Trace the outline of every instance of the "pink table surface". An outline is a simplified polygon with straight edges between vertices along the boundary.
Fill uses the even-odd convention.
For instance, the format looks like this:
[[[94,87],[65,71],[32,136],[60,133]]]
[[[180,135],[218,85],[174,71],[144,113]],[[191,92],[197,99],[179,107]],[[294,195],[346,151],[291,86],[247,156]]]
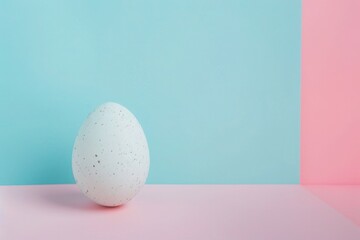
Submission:
[[[0,186],[0,240],[25,239],[184,239],[277,239],[295,240],[302,239],[330,240],[334,239],[345,240],[360,240],[360,186],[318,186],[306,187],[298,185],[146,185],[142,190],[129,204],[116,208],[106,208],[95,205],[82,195],[75,185],[39,185],[35,186]]]

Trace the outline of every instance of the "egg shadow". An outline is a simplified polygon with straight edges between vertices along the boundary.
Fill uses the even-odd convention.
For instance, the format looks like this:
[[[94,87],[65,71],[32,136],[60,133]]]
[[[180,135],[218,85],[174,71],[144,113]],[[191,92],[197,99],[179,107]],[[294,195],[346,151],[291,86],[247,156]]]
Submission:
[[[116,207],[111,207],[101,206],[93,202],[84,196],[76,186],[72,185],[55,185],[54,189],[49,189],[49,185],[45,188],[38,192],[38,196],[42,198],[43,201],[46,201],[46,204],[55,205],[57,207],[61,207],[70,209],[74,210],[95,211],[117,211],[125,208],[125,205],[121,205]]]

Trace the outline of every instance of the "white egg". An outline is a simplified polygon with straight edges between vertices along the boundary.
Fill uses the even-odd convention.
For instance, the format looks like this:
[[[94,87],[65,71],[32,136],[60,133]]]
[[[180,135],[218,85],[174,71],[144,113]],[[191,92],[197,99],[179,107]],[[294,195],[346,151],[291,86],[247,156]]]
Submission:
[[[145,183],[148,175],[150,161],[147,141],[145,135],[141,126],[133,114],[124,107],[116,103],[109,102],[99,106],[95,111],[90,114],[83,124],[76,138],[73,150],[72,161],[72,169],[77,185],[86,196],[98,204],[105,206],[118,206],[127,202],[133,198]]]

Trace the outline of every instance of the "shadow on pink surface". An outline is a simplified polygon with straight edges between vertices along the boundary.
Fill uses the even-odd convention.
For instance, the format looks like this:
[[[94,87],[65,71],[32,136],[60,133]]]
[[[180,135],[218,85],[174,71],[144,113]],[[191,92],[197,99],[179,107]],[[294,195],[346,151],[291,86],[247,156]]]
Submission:
[[[127,208],[127,205],[123,205],[118,207],[104,207],[97,204],[86,198],[76,186],[72,185],[39,185],[36,187],[32,188],[29,186],[8,186],[2,187],[7,190],[2,193],[3,199],[11,198],[11,204],[7,206],[7,210],[14,210],[19,211],[22,207],[26,206],[19,204],[15,205],[16,203],[20,203],[27,200],[27,203],[31,205],[34,208],[40,207],[44,208],[57,209],[68,212],[69,211],[78,211],[90,213],[91,212],[117,212]],[[17,206],[15,210],[13,206]]]
[[[76,188],[59,188],[58,191],[40,191],[36,193],[42,200],[47,202],[51,205],[57,205],[57,207],[63,207],[72,209],[76,210],[93,211],[113,211],[116,209],[117,211],[126,207],[126,204],[115,208],[111,207],[104,207],[96,204],[88,199]]]
[[[357,225],[360,226],[360,185],[333,185],[329,186],[323,185],[303,185],[304,189],[305,189],[312,194],[333,208],[352,221]]]

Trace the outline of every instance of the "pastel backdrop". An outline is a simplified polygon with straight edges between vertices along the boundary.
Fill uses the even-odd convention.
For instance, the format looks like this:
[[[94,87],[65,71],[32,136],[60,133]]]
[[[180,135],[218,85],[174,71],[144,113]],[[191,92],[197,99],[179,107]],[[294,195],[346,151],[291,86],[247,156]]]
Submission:
[[[301,184],[360,184],[360,30],[359,26],[360,20],[360,1],[356,0],[304,0],[302,14],[302,63],[301,126]],[[360,204],[360,198],[356,198]]]
[[[148,183],[299,183],[300,67],[301,1],[268,0],[256,1],[207,1],[203,0],[191,1],[66,1],[17,0],[0,2],[0,101],[1,107],[0,130],[0,185],[29,184],[74,183],[71,168],[71,153],[74,139],[80,126],[90,111],[103,102],[114,101],[125,105],[136,115],[143,126],[148,139],[151,153],[151,167]]]

